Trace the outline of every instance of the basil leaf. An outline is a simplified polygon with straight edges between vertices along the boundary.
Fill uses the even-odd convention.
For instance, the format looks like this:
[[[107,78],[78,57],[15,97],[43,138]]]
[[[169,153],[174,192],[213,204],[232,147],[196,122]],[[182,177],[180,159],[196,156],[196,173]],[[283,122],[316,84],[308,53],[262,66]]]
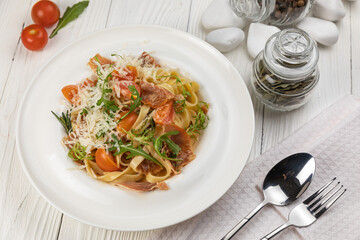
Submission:
[[[62,17],[60,18],[56,27],[52,32],[49,37],[50,38],[52,38],[57,35],[58,31],[63,28],[69,23],[72,21],[73,21],[79,17],[82,12],[86,9],[89,3],[89,1],[83,1],[73,5],[72,7],[67,7],[67,8]]]

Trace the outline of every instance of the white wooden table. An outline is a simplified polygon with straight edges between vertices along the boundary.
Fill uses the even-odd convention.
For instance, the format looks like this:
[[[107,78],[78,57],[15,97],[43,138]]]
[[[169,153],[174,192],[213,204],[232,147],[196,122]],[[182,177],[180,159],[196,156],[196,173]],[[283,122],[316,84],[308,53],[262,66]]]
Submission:
[[[142,239],[151,232],[121,232],[102,229],[90,226],[77,221],[59,212],[43,199],[30,184],[21,167],[15,147],[14,123],[19,102],[32,77],[44,63],[48,59],[70,42],[88,33],[101,29],[114,26],[137,23],[163,25],[191,33],[200,38],[205,39],[205,33],[200,24],[201,15],[211,0],[91,0],[88,9],[80,18],[63,29],[55,38],[51,39],[45,49],[39,52],[31,52],[25,49],[20,40],[20,34],[23,27],[32,23],[30,11],[35,0],[0,0],[0,236],[0,240],[29,239]],[[321,72],[320,83],[316,93],[306,106],[298,110],[288,113],[282,113],[270,111],[253,98],[256,121],[256,129],[253,147],[249,160],[259,155],[283,139],[330,105],[348,94],[360,95],[360,1],[351,2],[345,1],[347,16],[337,24],[340,31],[340,39],[335,46],[327,48],[321,47],[319,65]],[[247,53],[245,43],[226,55],[242,75],[248,86],[251,67],[251,60]],[[77,0],[56,0],[62,14],[67,6],[74,4]]]

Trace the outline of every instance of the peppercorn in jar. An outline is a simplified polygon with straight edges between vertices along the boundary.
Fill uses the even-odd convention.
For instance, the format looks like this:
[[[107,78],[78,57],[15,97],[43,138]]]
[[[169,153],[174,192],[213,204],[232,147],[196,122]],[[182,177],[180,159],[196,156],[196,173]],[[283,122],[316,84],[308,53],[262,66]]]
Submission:
[[[273,25],[282,26],[291,25],[301,21],[302,19],[306,17],[310,10],[314,1],[315,0],[228,0],[233,10],[238,16],[247,18],[254,22],[264,22]]]

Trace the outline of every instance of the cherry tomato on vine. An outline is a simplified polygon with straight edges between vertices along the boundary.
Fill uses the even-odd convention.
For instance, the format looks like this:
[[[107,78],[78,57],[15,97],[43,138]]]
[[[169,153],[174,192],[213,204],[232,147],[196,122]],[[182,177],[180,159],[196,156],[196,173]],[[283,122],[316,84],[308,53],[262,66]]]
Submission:
[[[33,21],[37,24],[39,24],[45,27],[49,27],[56,23],[59,19],[60,15],[60,12],[58,7],[54,2],[46,0],[43,0],[39,1],[32,7],[31,14]]]
[[[37,51],[43,49],[46,45],[48,41],[48,36],[46,31],[43,26],[37,24],[33,24],[28,26],[24,29],[23,30],[21,34],[21,39],[24,46],[28,49],[33,51]]]

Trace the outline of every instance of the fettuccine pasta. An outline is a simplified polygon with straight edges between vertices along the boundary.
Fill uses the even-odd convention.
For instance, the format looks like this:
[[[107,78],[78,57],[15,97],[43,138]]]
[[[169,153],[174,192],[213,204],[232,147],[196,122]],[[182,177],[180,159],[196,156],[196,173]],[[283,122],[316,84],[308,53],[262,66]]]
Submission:
[[[190,162],[195,159],[194,148],[202,131],[208,126],[208,104],[200,100],[199,91],[199,85],[194,81],[181,75],[177,70],[161,65],[149,54],[145,52],[139,57],[127,55],[112,55],[112,59],[106,58],[98,54],[94,57],[88,63],[94,74],[77,85],[68,85],[62,88],[62,92],[67,101],[67,110],[59,116],[53,113],[64,127],[67,134],[61,141],[69,151],[68,156],[81,166],[92,178],[118,186],[139,191],[150,191],[156,189],[167,190],[168,186],[164,181],[172,176],[181,173],[181,169]]]

